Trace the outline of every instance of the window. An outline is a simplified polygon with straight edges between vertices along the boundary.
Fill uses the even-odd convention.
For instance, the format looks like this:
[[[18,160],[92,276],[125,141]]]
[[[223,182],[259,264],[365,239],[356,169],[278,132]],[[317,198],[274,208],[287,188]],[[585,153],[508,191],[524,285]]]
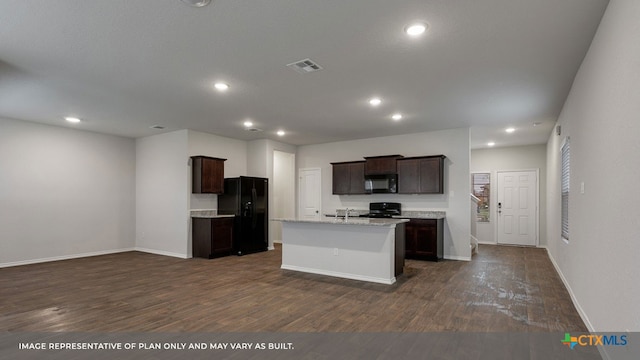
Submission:
[[[490,173],[473,173],[472,176],[472,191],[473,195],[480,199],[477,205],[477,222],[489,222],[490,212]]]
[[[570,140],[568,136],[563,143],[561,150],[561,221],[561,235],[564,240],[569,240],[569,204],[570,182]]]

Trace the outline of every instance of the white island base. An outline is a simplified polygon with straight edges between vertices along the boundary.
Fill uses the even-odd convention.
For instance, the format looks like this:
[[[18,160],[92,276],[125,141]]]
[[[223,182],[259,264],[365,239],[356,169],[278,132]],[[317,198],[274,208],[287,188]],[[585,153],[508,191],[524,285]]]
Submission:
[[[345,221],[341,219],[317,221],[301,220],[279,219],[282,223],[282,269],[325,275],[384,284],[394,284],[397,276],[402,273],[404,264],[404,223],[408,220],[396,219],[356,219]]]

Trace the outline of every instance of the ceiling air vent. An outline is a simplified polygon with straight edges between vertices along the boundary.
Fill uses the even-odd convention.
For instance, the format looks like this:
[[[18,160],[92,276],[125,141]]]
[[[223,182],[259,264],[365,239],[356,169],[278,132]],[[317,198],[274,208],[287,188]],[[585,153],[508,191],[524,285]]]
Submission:
[[[307,59],[297,61],[286,65],[288,67],[299,73],[304,74],[313,72],[318,71],[323,69],[322,67],[313,61],[307,58]]]
[[[260,132],[263,130],[258,128],[252,127],[248,127],[250,128],[245,128],[246,131],[255,132]]]
[[[161,125],[154,125],[149,127],[152,129],[161,130],[165,129],[165,127]]]

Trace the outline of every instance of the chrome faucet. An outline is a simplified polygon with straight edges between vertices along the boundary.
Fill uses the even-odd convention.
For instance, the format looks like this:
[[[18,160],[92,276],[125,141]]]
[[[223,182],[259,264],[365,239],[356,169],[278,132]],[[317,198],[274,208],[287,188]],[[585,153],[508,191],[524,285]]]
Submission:
[[[345,211],[345,221],[347,221],[349,217],[349,212],[352,211],[348,208],[346,208]]]

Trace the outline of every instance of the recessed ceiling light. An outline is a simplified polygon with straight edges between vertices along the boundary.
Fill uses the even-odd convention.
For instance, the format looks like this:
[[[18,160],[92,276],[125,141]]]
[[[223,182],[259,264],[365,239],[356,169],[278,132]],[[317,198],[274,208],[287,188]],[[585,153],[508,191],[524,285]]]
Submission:
[[[248,128],[252,127],[253,126],[253,122],[252,121],[248,121],[248,120],[244,122],[243,125]]]
[[[209,4],[211,0],[181,0],[185,3],[191,6],[196,7],[201,7],[205,6]]]
[[[285,135],[285,131],[283,130],[278,130],[277,133],[278,136],[283,136]]]
[[[380,98],[373,98],[369,100],[369,104],[372,106],[376,106],[380,105],[382,101],[381,100]]]
[[[82,121],[79,118],[75,117],[65,117],[64,119],[69,122],[74,123],[78,123]]]
[[[392,117],[393,120],[397,121],[401,120],[403,116],[401,115],[403,114],[397,113],[395,114],[393,114]]]
[[[422,34],[427,30],[428,26],[427,24],[423,23],[416,23],[406,27],[405,30],[406,34],[413,37],[416,37]]]
[[[512,133],[515,132],[516,129],[512,127],[508,128],[504,130],[508,133]]]
[[[214,87],[218,90],[223,92],[229,89],[229,85],[225,83],[221,82],[218,82],[214,84]]]
[[[490,142],[486,144],[488,145],[487,146],[491,147],[495,146],[495,142]]]

